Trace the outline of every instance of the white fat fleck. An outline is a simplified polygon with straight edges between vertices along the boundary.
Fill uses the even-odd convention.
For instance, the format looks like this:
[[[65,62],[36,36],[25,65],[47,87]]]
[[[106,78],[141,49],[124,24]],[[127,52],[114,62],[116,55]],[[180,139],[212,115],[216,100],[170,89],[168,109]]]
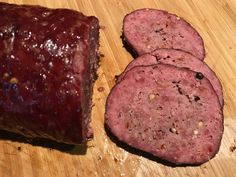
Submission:
[[[48,24],[49,23],[45,21],[40,24],[43,26],[47,26]]]
[[[11,59],[15,59],[15,56],[14,55],[10,55],[10,56]]]
[[[0,37],[3,37],[3,33],[1,31],[0,33]]]
[[[14,43],[15,37],[15,33],[12,33],[12,37],[8,40],[3,40],[4,48],[5,49],[4,52],[7,53],[11,53],[13,50]]]
[[[203,126],[203,122],[201,121],[199,121],[198,126],[198,127],[202,127]]]
[[[53,67],[53,63],[51,62],[50,61],[48,65],[51,69]]]
[[[39,54],[37,58],[41,61],[45,61],[45,59],[44,55],[40,54]]]
[[[68,52],[70,48],[71,47],[67,44],[64,45],[58,49],[57,53],[54,55],[62,57],[67,53],[68,53]]]
[[[42,75],[43,79],[46,79],[46,75],[44,74]]]
[[[151,94],[147,97],[149,97],[149,100],[151,100],[155,99],[155,94]]]
[[[42,17],[47,17],[53,12],[49,11],[44,12],[42,13]]]
[[[49,39],[45,41],[44,44],[44,48],[52,55],[53,55],[58,51],[56,51],[58,48],[57,44],[56,44],[50,39]]]
[[[28,38],[31,38],[32,36],[32,32],[30,30],[28,33]]]
[[[72,75],[68,74],[65,76],[69,79],[71,80],[69,81],[74,81],[75,79],[76,78]]]
[[[174,127],[170,129],[171,132],[175,134],[177,134],[178,133],[176,129]]]
[[[36,44],[34,44],[33,43],[32,48],[36,48],[38,46],[37,42]]]
[[[9,74],[8,73],[4,73],[3,78],[8,78],[9,76]]]
[[[34,21],[38,21],[38,18],[37,17],[33,17],[33,18]]]
[[[26,41],[30,39],[32,36],[32,32],[30,31],[25,31],[27,30],[23,31],[23,32],[25,36],[24,40]]]
[[[70,60],[68,58],[64,58],[64,62],[66,65],[69,64]]]
[[[65,21],[65,17],[61,17],[63,18],[60,18],[60,21]]]

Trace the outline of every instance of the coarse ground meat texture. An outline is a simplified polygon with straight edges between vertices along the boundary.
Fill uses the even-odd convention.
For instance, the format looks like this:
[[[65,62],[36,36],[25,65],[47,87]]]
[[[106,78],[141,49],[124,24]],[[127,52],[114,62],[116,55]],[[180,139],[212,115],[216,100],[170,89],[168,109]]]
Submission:
[[[131,62],[129,64],[126,68],[124,72],[118,77],[117,82],[118,82],[123,78],[127,71],[136,66],[141,65],[150,65],[160,63],[170,64],[179,67],[184,67],[199,73],[200,77],[206,77],[211,83],[218,96],[221,105],[223,108],[224,103],[222,86],[217,76],[213,70],[203,61],[200,60],[194,56],[181,50],[171,49],[159,49],[147,54],[143,55],[137,58]]]
[[[84,143],[93,135],[92,130],[89,125],[91,115],[92,99],[92,90],[98,63],[98,46],[99,30],[98,19],[92,16],[88,17],[79,12],[67,9],[50,9],[38,6],[18,5],[0,3],[0,105],[0,129],[18,133],[31,138],[47,138],[52,140],[69,144],[77,144]]]
[[[180,49],[188,52],[199,58],[201,60],[203,60],[205,56],[205,52],[203,40],[197,31],[187,22],[183,19],[173,14],[169,13],[165,11],[154,9],[140,9],[130,13],[126,15],[123,21],[123,35],[124,39],[130,46],[139,55],[152,52],[153,50],[161,48],[169,48]]]
[[[223,132],[223,118],[221,106],[219,103],[218,98],[210,82],[204,77],[200,79],[197,73],[188,69],[165,64],[158,64],[149,66],[138,66],[131,69],[120,82],[115,85],[107,98],[105,116],[105,124],[109,129],[120,141],[124,142],[133,147],[147,152],[155,156],[176,164],[200,164],[209,160],[218,152]]]

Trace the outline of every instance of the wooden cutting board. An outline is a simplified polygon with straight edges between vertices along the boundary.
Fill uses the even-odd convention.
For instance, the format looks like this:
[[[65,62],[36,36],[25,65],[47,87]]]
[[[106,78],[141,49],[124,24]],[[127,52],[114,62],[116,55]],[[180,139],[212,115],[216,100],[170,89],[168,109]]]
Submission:
[[[95,135],[94,140],[90,141],[86,153],[83,147],[77,147],[70,151],[63,151],[56,149],[47,148],[42,146],[36,146],[26,142],[9,140],[10,139],[0,140],[0,177],[94,177],[98,176],[115,177],[120,176],[135,177],[170,177],[174,176],[179,177],[185,176],[190,177],[231,177],[236,176],[236,146],[236,10],[236,0],[134,0],[130,1],[120,0],[34,0],[9,0],[8,2],[22,4],[36,4],[54,8],[68,8],[80,11],[87,15],[96,15],[100,20],[101,29],[100,32],[100,52],[105,55],[101,59],[101,66],[99,70],[99,75],[94,88],[94,103],[92,120],[92,124]],[[204,39],[206,51],[206,61],[219,77],[223,85],[225,100],[224,114],[225,118],[224,134],[219,152],[216,157],[201,166],[191,167],[173,167],[163,164],[152,158],[140,155],[130,148],[124,148],[118,145],[107,136],[104,130],[104,111],[106,98],[110,90],[114,83],[114,76],[120,74],[132,59],[131,55],[122,47],[122,42],[120,38],[122,27],[122,22],[124,15],[136,9],[145,7],[163,9],[183,17],[193,25],[199,32]]]

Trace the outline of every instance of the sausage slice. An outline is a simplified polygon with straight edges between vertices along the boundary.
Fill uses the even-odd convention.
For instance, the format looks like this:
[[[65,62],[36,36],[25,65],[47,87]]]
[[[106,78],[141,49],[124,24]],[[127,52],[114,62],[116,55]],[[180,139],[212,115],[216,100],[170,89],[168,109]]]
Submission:
[[[154,51],[155,49],[164,48],[168,48],[181,49],[190,53],[202,60],[204,59],[205,53],[204,44],[202,39],[198,32],[187,22],[183,19],[173,14],[169,13],[165,11],[153,9],[139,9],[125,16],[123,23],[123,32],[124,40],[140,55]]]
[[[126,73],[127,71],[136,66],[141,65],[150,65],[160,63],[170,64],[179,67],[183,67],[188,68],[193,71],[198,72],[208,79],[211,83],[218,96],[220,103],[223,108],[224,102],[223,95],[222,86],[217,76],[213,70],[204,62],[200,60],[194,56],[181,50],[169,49],[159,49],[152,52],[153,53],[143,55],[134,60],[128,65],[123,73],[119,76],[117,81],[119,82]]]
[[[145,151],[155,156],[176,164],[200,164],[209,160],[218,152],[223,132],[223,119],[222,110],[216,94],[210,82],[205,77],[199,78],[198,73],[185,68],[181,68],[165,64],[159,64],[148,66],[137,66],[128,71],[123,79],[114,86],[107,99],[105,115],[105,123],[112,133],[120,140],[135,148]]]

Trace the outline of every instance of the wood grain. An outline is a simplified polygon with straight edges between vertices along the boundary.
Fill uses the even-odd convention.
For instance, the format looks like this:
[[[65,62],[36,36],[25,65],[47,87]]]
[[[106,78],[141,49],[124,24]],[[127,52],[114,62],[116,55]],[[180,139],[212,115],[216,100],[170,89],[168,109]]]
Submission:
[[[135,177],[169,177],[173,176],[180,177],[184,176],[199,177],[231,177],[236,176],[236,150],[232,152],[231,147],[236,146],[236,10],[236,0],[166,0],[134,0],[130,1],[114,0],[62,0],[58,1],[50,0],[10,0],[5,2],[23,4],[36,4],[54,8],[68,8],[80,11],[87,15],[94,15],[98,17],[102,27],[100,33],[100,52],[106,56],[101,58],[101,66],[99,70],[99,76],[94,88],[94,103],[92,119],[92,124],[95,134],[94,140],[90,142],[86,154],[82,153],[84,147],[77,147],[71,151],[67,152],[34,145],[26,142],[0,139],[0,177],[87,177],[98,177],[102,176],[113,177],[120,176]],[[124,15],[136,9],[146,7],[162,9],[175,13],[189,21],[199,32],[204,40],[207,54],[205,60],[216,73],[219,77],[223,85],[225,101],[224,113],[225,117],[224,135],[222,141],[219,153],[210,161],[200,166],[194,167],[179,167],[173,168],[150,158],[141,156],[131,149],[123,148],[116,145],[104,131],[104,111],[106,98],[114,83],[114,76],[120,73],[132,59],[131,55],[122,47],[122,42],[120,38],[122,27],[122,22]],[[104,87],[105,90],[101,92],[97,91],[99,87]]]

